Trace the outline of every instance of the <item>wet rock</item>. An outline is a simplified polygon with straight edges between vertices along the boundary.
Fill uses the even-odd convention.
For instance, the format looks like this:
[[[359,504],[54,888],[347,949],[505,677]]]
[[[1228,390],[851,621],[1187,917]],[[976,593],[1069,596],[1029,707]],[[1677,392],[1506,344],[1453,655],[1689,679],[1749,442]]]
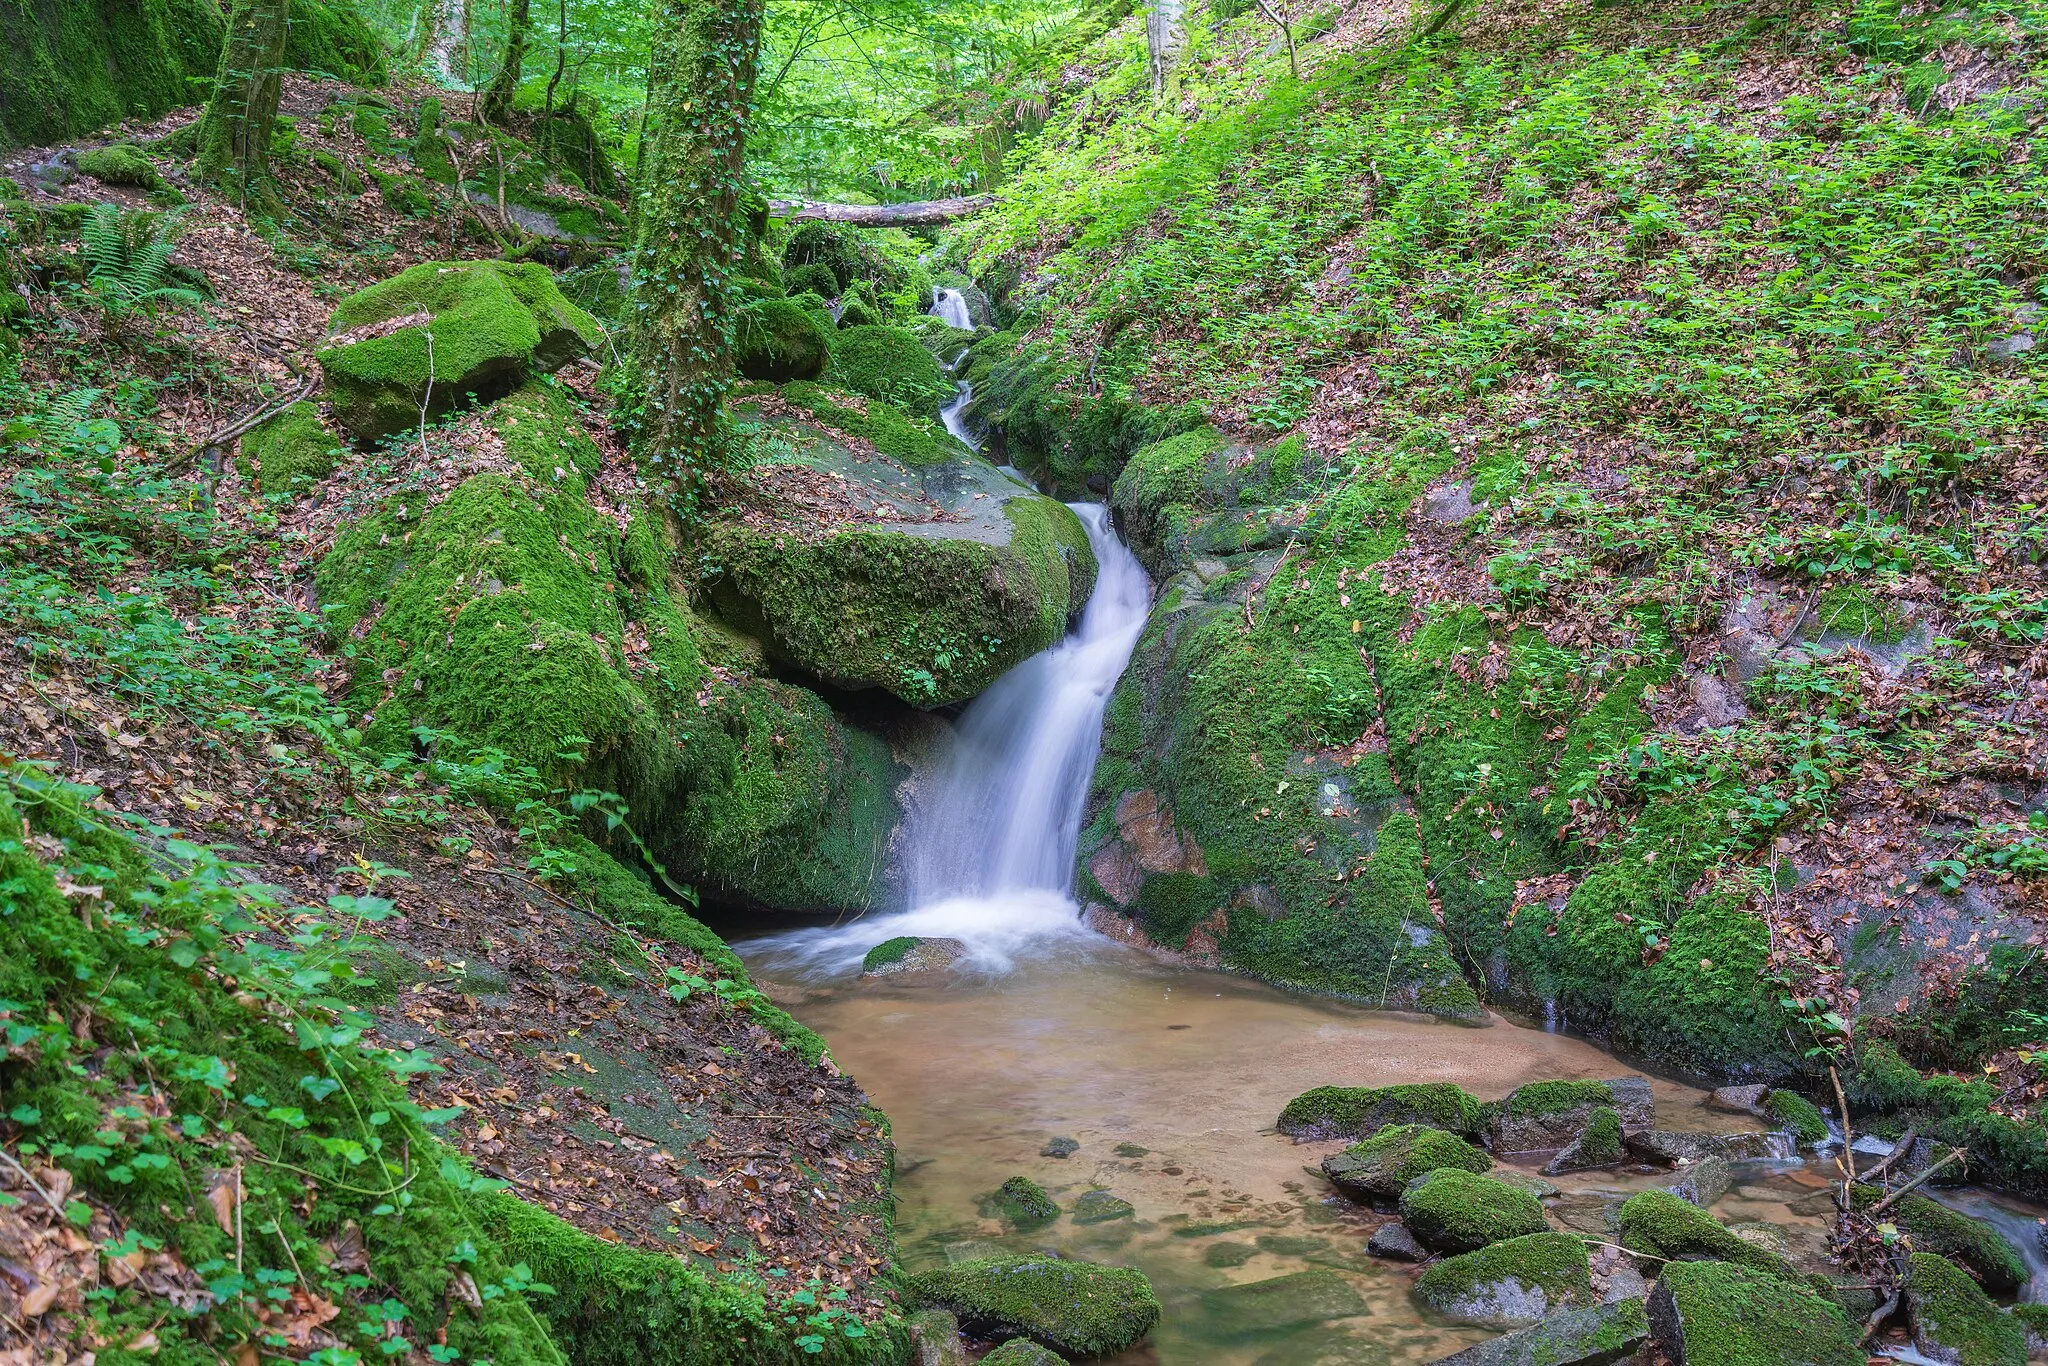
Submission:
[[[1811,1101],[1795,1092],[1780,1089],[1770,1092],[1764,1103],[1765,1114],[1782,1131],[1791,1135],[1798,1146],[1815,1147],[1827,1142],[1831,1135],[1822,1113]]]
[[[1080,1149],[1078,1141],[1070,1137],[1053,1137],[1040,1150],[1040,1156],[1063,1159],[1067,1158]]]
[[[1081,1225],[1090,1225],[1134,1217],[1135,1209],[1130,1203],[1105,1190],[1091,1190],[1079,1196],[1069,1212],[1072,1222]]]
[[[1487,1173],[1494,1179],[1515,1189],[1524,1191],[1540,1200],[1547,1200],[1560,1196],[1561,1190],[1556,1184],[1539,1175],[1524,1172],[1508,1167],[1497,1165]]]
[[[1915,1193],[1901,1197],[1884,1216],[1911,1236],[1915,1250],[1948,1257],[1968,1269],[1989,1292],[2002,1295],[2013,1294],[2028,1282],[2031,1273],[2023,1256],[1994,1226]],[[1883,1198],[1883,1193],[1872,1186],[1858,1185],[1852,1190],[1857,1207],[1865,1209]]]
[[[1283,1257],[1304,1257],[1327,1250],[1330,1245],[1329,1240],[1323,1237],[1276,1234],[1259,1235],[1255,1241],[1259,1250]]]
[[[1315,1269],[1242,1285],[1231,1286],[1203,1293],[1200,1300],[1216,1331],[1229,1336],[1253,1336],[1369,1313],[1369,1308],[1351,1284],[1332,1270]]]
[[[1802,1366],[1862,1366],[1866,1359],[1859,1345],[1859,1333],[1834,1304],[1800,1285],[1729,1264],[1678,1262],[1664,1269],[1646,1305],[1652,1345],[1676,1366],[1753,1366],[1758,1363],[1798,1363]]]
[[[1243,1265],[1258,1253],[1259,1249],[1250,1244],[1231,1242],[1220,1242],[1209,1245],[1204,1251],[1204,1264],[1212,1268],[1227,1269]]]
[[[1257,1358],[1252,1366],[1391,1366],[1392,1354],[1382,1336],[1365,1329],[1355,1331],[1347,1325],[1316,1327],[1290,1334],[1276,1347]]]
[[[1397,1200],[1410,1181],[1438,1168],[1456,1168],[1474,1173],[1489,1171],[1494,1164],[1486,1154],[1454,1135],[1416,1124],[1385,1128],[1371,1138],[1324,1158],[1320,1168],[1325,1176],[1349,1195],[1388,1206]]]
[[[1478,1134],[1483,1121],[1481,1102],[1453,1084],[1412,1084],[1372,1088],[1328,1086],[1316,1088],[1292,1099],[1282,1111],[1276,1126],[1281,1133],[1297,1139],[1366,1139],[1388,1125],[1423,1125],[1466,1136]]]
[[[1717,1088],[1710,1093],[1707,1103],[1708,1108],[1728,1113],[1742,1113],[1760,1117],[1764,1114],[1763,1103],[1771,1088],[1762,1083]]]
[[[1752,1220],[1732,1222],[1726,1225],[1728,1231],[1752,1246],[1781,1257],[1786,1255],[1790,1247],[1790,1238],[1787,1229],[1765,1221]]]
[[[1057,1219],[1060,1213],[1058,1205],[1043,1188],[1022,1175],[1010,1178],[981,1202],[981,1212],[984,1217],[1003,1219],[1020,1231],[1041,1227]]]
[[[1623,1247],[1664,1260],[1717,1260],[1731,1262],[1766,1274],[1797,1280],[1797,1273],[1782,1257],[1742,1239],[1701,1209],[1667,1190],[1650,1190],[1631,1197],[1621,1205],[1618,1218]]]
[[[1610,1107],[1602,1106],[1594,1109],[1586,1125],[1543,1169],[1546,1175],[1563,1174],[1615,1166],[1625,1160],[1627,1153],[1622,1140],[1622,1125],[1618,1113]]]
[[[994,1257],[1010,1255],[1010,1250],[1003,1245],[990,1239],[969,1239],[946,1243],[943,1248],[948,1265]]]
[[[1414,1286],[1416,1297],[1454,1323],[1494,1327],[1521,1327],[1537,1323],[1554,1311],[1594,1304],[1588,1259],[1583,1240],[1571,1234],[1537,1233],[1500,1242],[1440,1261],[1423,1273]]]
[[[878,977],[942,970],[965,956],[968,951],[967,945],[959,939],[900,936],[883,942],[871,948],[863,959],[862,977]]]
[[[1375,1230],[1367,1242],[1367,1252],[1375,1257],[1404,1262],[1420,1262],[1426,1260],[1431,1254],[1401,1222],[1390,1222]]]
[[[1463,1253],[1512,1238],[1548,1231],[1549,1225],[1537,1198],[1489,1177],[1453,1168],[1432,1171],[1408,1184],[1398,1201],[1403,1220],[1419,1240],[1438,1252]]]
[[[1944,1257],[1928,1252],[1917,1252],[1910,1257],[1904,1295],[1917,1350],[1925,1357],[1948,1366],[2023,1366],[2027,1359],[2026,1326],[1993,1303],[1969,1275]]]
[[[1000,1345],[981,1360],[981,1366],[1065,1366],[1064,1359],[1026,1338],[1014,1338]]]
[[[1550,1081],[1526,1084],[1498,1103],[1488,1135],[1492,1150],[1505,1153],[1555,1151],[1566,1147],[1588,1126],[1596,1109],[1606,1107],[1616,1112],[1624,1132],[1649,1129],[1655,1122],[1654,1103],[1648,1078],[1633,1076],[1599,1081]]]
[[[965,1331],[980,1337],[1022,1336],[1064,1355],[1084,1358],[1121,1352],[1144,1338],[1156,1324],[1162,1308],[1147,1279],[1137,1270],[1042,1256],[1016,1256],[962,1263],[910,1278],[909,1299],[919,1307],[944,1309],[954,1314]]]
[[[964,1344],[959,1337],[957,1319],[945,1310],[929,1309],[912,1314],[907,1321],[912,1345],[914,1366],[968,1366],[968,1357]]]
[[[1614,1366],[1631,1358],[1648,1338],[1647,1316],[1641,1299],[1628,1299],[1613,1303],[1568,1310],[1545,1318],[1541,1323],[1440,1359],[1434,1366]]]
[[[1629,1149],[1642,1157],[1672,1165],[1695,1162],[1708,1157],[1742,1160],[1785,1155],[1778,1151],[1780,1144],[1774,1141],[1775,1136],[1765,1132],[1714,1133],[1690,1131],[1649,1130],[1625,1132],[1624,1141]]]
[[[1733,1172],[1728,1160],[1717,1156],[1710,1156],[1687,1166],[1675,1177],[1663,1183],[1662,1188],[1702,1209],[1708,1208],[1728,1192],[1733,1183]]]
[[[2014,1305],[2010,1312],[2025,1330],[2029,1354],[2037,1356],[2048,1352],[2048,1305],[2028,1303]]]

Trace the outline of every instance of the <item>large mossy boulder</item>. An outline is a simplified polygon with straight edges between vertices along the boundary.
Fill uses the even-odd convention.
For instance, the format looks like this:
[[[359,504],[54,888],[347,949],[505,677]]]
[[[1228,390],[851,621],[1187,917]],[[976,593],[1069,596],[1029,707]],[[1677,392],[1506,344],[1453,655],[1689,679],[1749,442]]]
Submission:
[[[776,383],[817,379],[824,371],[830,357],[830,338],[813,312],[798,301],[785,298],[763,298],[741,307],[736,316],[734,362],[737,373],[746,379]]]
[[[1639,1075],[1607,1080],[1558,1080],[1527,1084],[1510,1093],[1493,1110],[1489,1138],[1494,1151],[1514,1153],[1559,1150],[1572,1143],[1588,1125],[1597,1109],[1614,1110],[1623,1131],[1649,1130],[1654,1124],[1654,1103],[1649,1081]]]
[[[1623,1140],[1623,1123],[1618,1112],[1606,1105],[1592,1109],[1584,1126],[1542,1169],[1545,1175],[1556,1175],[1616,1166],[1629,1156]]]
[[[459,767],[477,757],[499,767],[514,795],[562,786],[620,793],[628,802],[632,825],[672,873],[742,902],[794,910],[861,910],[887,896],[887,839],[901,818],[893,790],[903,775],[884,740],[843,723],[818,695],[752,671],[749,655],[670,587],[674,551],[654,510],[631,498],[600,507],[596,487],[630,488],[589,433],[568,387],[544,379],[494,404],[442,448],[464,454],[468,470],[325,503],[335,540],[314,574],[331,629],[352,648],[348,702],[374,748],[415,764],[421,753]]]
[[[1046,1256],[1017,1256],[967,1261],[912,1277],[908,1297],[919,1306],[942,1308],[955,1315],[964,1331],[982,1337],[1024,1337],[1068,1357],[1086,1358],[1122,1352],[1142,1340],[1156,1324],[1162,1308],[1147,1279],[1138,1271]]]
[[[1455,1135],[1422,1125],[1399,1125],[1383,1128],[1372,1137],[1325,1158],[1320,1166],[1325,1176],[1347,1194],[1387,1207],[1397,1201],[1412,1180],[1444,1167],[1475,1173],[1487,1172],[1494,1164],[1487,1154]]]
[[[2022,1366],[2028,1359],[2027,1329],[2023,1323],[1991,1301],[1975,1280],[1948,1259],[1933,1252],[1920,1251],[1910,1256],[1904,1294],[1916,1347],[1926,1358],[1954,1366]]]
[[[1593,1303],[1589,1258],[1582,1240],[1574,1235],[1546,1231],[1510,1239],[1440,1261],[1426,1270],[1413,1287],[1417,1298],[1452,1322],[1497,1327],[1519,1327],[1537,1323],[1554,1312]]]
[[[373,441],[419,425],[423,408],[429,417],[450,411],[473,396],[487,399],[507,394],[531,376],[548,373],[599,348],[603,333],[596,320],[563,297],[545,265],[482,261],[420,264],[346,298],[331,317],[327,342],[317,354],[337,421],[358,440]]]
[[[1649,1336],[1643,1300],[1631,1298],[1549,1314],[1538,1324],[1442,1358],[1435,1366],[1618,1366],[1635,1358]]]
[[[844,689],[881,688],[918,707],[943,705],[973,697],[1011,667],[1061,639],[1093,589],[1096,567],[1085,529],[1071,508],[1036,493],[881,402],[799,385],[774,394],[745,395],[733,408],[753,434],[753,455],[703,534],[710,600],[729,627],[759,642],[772,659]]]
[[[2010,1296],[2026,1285],[2032,1274],[2022,1254],[1995,1227],[1919,1194],[1905,1194],[1889,1209],[1888,1219],[1911,1236],[1915,1250],[1945,1256],[1966,1267],[1989,1292]],[[1858,1185],[1853,1192],[1858,1207],[1868,1207],[1884,1197],[1883,1192],[1869,1186]]]
[[[1442,1254],[1474,1251],[1489,1244],[1550,1230],[1543,1208],[1536,1196],[1491,1178],[1452,1166],[1428,1172],[1408,1184],[1399,1196],[1399,1209],[1406,1226],[1424,1243]]]
[[[1469,1137],[1479,1132],[1483,1119],[1482,1103],[1457,1086],[1446,1082],[1369,1087],[1320,1086],[1296,1097],[1283,1108],[1276,1125],[1281,1134],[1304,1140],[1365,1139],[1388,1125],[1420,1124]]]
[[[1665,1189],[1640,1192],[1623,1202],[1617,1215],[1623,1247],[1666,1261],[1716,1260],[1728,1262],[1785,1279],[1798,1279],[1798,1273],[1785,1259],[1740,1237],[1696,1205]]]
[[[956,390],[934,356],[913,331],[895,326],[860,324],[842,328],[832,339],[832,377],[837,383],[859,395],[893,404],[914,415],[933,416]]]
[[[1680,1263],[1665,1268],[1646,1304],[1653,1343],[1674,1366],[1862,1366],[1866,1358],[1859,1344],[1860,1333],[1834,1304],[1801,1285],[1726,1263]]]

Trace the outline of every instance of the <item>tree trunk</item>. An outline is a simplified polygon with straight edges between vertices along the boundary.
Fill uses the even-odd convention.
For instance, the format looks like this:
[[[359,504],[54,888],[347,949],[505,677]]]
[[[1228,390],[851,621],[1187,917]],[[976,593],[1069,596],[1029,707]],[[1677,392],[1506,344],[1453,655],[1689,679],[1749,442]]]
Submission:
[[[483,103],[483,117],[492,124],[504,125],[510,113],[521,78],[523,62],[530,31],[530,0],[514,0],[509,14],[507,43],[504,62],[486,90]]]
[[[635,249],[635,346],[644,405],[636,441],[642,468],[677,482],[686,502],[714,457],[720,408],[732,375],[733,326],[731,284],[747,238],[740,210],[746,125],[758,62],[764,0],[655,0],[647,111],[637,183],[638,227]]]
[[[215,85],[197,130],[197,171],[203,179],[219,181],[229,177],[243,205],[272,200],[269,167],[270,144],[281,94],[281,71],[286,34],[288,0],[236,0],[228,23]]]
[[[1153,0],[1146,26],[1152,91],[1154,95],[1177,101],[1179,93],[1179,63],[1186,46],[1186,0]]]
[[[769,202],[771,216],[798,221],[827,221],[862,226],[929,226],[946,224],[976,212],[995,202],[993,193],[932,200],[880,205],[860,205],[801,200],[778,200]]]

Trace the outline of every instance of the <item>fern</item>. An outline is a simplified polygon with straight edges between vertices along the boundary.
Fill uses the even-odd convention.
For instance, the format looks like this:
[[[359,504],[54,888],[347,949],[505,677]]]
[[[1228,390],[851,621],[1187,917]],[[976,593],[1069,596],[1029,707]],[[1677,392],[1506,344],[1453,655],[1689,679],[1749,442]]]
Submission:
[[[50,401],[47,408],[37,421],[44,439],[51,444],[56,444],[71,436],[86,418],[103,393],[102,389],[86,387],[74,389]]]
[[[201,295],[192,289],[167,283],[171,258],[181,231],[181,211],[124,210],[111,202],[94,206],[80,232],[88,276],[87,293],[110,318],[119,318],[138,311],[153,311],[161,303],[192,307],[204,302]]]

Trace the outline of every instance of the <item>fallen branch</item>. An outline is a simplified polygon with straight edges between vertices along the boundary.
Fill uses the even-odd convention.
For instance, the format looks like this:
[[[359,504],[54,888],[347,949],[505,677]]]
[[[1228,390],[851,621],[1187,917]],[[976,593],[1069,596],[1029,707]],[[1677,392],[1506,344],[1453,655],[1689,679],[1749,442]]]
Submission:
[[[1909,1155],[1918,1137],[1917,1130],[1909,1128],[1887,1156],[1858,1178],[1863,1183],[1874,1183],[1885,1176],[1888,1170],[1903,1157]]]
[[[1957,1160],[1966,1156],[1965,1149],[1953,1148],[1949,1155],[1934,1163],[1923,1172],[1864,1212],[1866,1217],[1873,1220],[1902,1197],[1925,1183],[1944,1167]]]
[[[828,221],[860,226],[933,226],[946,224],[979,211],[994,203],[995,195],[983,194],[885,205],[860,205],[798,200],[778,200],[769,202],[770,216],[797,221]]]
[[[1894,1289],[1890,1294],[1865,1321],[1859,1343],[1867,1343],[1880,1327],[1898,1309],[1901,1297],[1898,1290]]]

